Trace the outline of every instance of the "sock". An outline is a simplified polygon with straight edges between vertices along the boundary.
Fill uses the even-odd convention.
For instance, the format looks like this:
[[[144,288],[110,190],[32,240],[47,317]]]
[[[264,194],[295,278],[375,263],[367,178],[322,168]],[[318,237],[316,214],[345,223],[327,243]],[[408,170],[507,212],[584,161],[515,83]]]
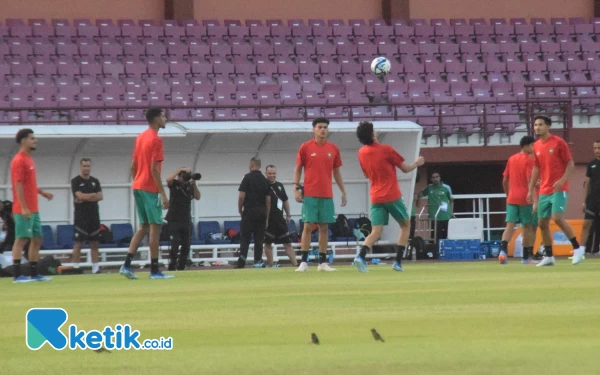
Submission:
[[[73,268],[78,269],[80,268],[80,264],[79,263],[75,263],[73,267]]]
[[[574,249],[577,250],[580,246],[576,238],[577,237],[574,237],[570,239],[570,241]]]
[[[533,246],[528,246],[530,247],[524,247],[523,252],[523,259],[528,259],[532,257],[533,255]]]
[[[151,261],[151,273],[157,273],[159,272],[158,263],[158,258],[152,258]]]
[[[95,273],[99,271],[99,264],[97,263],[93,263],[92,266],[92,273]]]
[[[328,263],[327,254],[328,253],[319,253],[319,264],[326,263]]]
[[[403,254],[406,248],[406,246],[400,245],[396,245],[396,250],[397,248],[396,255],[396,262],[400,264],[402,260]]]
[[[500,251],[502,251],[506,253],[507,253],[508,242],[506,241],[501,241],[500,247]]]
[[[302,259],[301,257],[302,262],[308,263],[309,251],[306,251],[302,250]]]
[[[15,259],[13,260],[14,270],[14,278],[21,276],[21,259]]]
[[[359,255],[364,261],[366,258],[366,256],[367,252],[371,249],[367,246],[362,246],[361,250],[360,251]]]
[[[37,262],[30,262],[30,276],[33,277],[37,276],[38,275],[37,266]]]
[[[131,266],[131,262],[133,258],[134,255],[130,253],[128,253],[125,261],[124,265],[126,268],[130,268]]]
[[[552,250],[552,246],[544,246],[544,256],[548,257],[552,257],[553,255]]]

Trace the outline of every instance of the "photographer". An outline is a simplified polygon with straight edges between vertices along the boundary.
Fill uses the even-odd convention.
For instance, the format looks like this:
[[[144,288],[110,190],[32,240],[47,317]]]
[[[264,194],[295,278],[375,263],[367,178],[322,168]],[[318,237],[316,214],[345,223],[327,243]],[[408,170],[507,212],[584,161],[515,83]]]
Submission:
[[[167,184],[170,192],[169,207],[166,217],[168,224],[168,231],[170,238],[169,270],[184,270],[189,255],[190,249],[192,228],[191,211],[191,199],[200,200],[200,192],[195,182],[201,178],[200,173],[191,174],[190,168],[179,168],[174,174],[167,178]],[[181,245],[181,252],[178,251]]]
[[[7,200],[0,202],[0,217],[3,223],[2,231],[6,233],[5,237],[0,245],[0,254],[6,251],[11,251],[13,245],[15,241],[15,224],[14,219],[12,213],[12,202]]]

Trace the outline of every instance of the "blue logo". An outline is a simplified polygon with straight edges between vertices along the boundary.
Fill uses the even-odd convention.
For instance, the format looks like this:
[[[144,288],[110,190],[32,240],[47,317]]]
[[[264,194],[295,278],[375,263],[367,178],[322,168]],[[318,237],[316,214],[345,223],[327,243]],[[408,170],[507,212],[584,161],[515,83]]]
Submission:
[[[62,350],[66,348],[73,350],[79,349],[83,350],[87,349],[98,350],[102,348],[110,350],[170,350],[174,347],[172,337],[156,339],[147,339],[140,342],[140,332],[134,329],[128,324],[117,324],[113,327],[107,326],[101,331],[97,330],[84,331],[78,329],[75,324],[68,325],[68,336],[61,331],[61,327],[68,321],[68,315],[65,309],[59,308],[31,308],[26,315],[26,346],[32,350],[38,350],[48,343],[54,350]]]

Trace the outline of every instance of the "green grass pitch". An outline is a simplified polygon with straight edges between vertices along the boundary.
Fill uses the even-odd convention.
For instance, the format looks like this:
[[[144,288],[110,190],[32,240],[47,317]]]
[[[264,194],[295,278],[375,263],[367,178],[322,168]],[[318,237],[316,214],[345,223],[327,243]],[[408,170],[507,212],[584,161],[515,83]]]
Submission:
[[[128,280],[117,274],[59,276],[49,283],[13,284],[11,279],[0,279],[0,374],[289,374],[509,374],[600,374],[600,259],[589,259],[574,267],[566,260],[560,260],[555,267],[538,268],[510,259],[510,265],[502,266],[495,262],[433,263],[405,263],[403,273],[392,272],[391,263],[369,267],[369,273],[363,274],[348,266],[338,266],[338,272],[320,273],[312,264],[308,273],[295,273],[292,268],[177,272],[172,280],[149,280],[146,273],[138,273],[139,280]],[[117,351],[98,353],[88,350],[54,350],[47,345],[37,351],[28,350],[25,343],[25,313],[31,307],[60,307],[67,310],[69,319],[66,325],[75,324],[81,329],[96,329],[128,323],[141,332],[142,339],[173,336],[173,351]],[[370,328],[376,328],[386,343],[376,342],[371,335]],[[320,338],[320,346],[310,344],[313,331]]]

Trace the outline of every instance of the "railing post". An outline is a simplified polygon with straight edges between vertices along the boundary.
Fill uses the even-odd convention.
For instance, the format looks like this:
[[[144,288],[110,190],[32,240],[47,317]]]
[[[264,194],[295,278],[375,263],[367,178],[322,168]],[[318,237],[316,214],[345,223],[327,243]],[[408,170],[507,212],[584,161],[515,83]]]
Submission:
[[[483,109],[483,115],[482,113],[483,122],[484,130],[483,128],[484,142],[484,146],[487,146],[488,142],[488,132],[487,113],[487,107],[484,102]]]

